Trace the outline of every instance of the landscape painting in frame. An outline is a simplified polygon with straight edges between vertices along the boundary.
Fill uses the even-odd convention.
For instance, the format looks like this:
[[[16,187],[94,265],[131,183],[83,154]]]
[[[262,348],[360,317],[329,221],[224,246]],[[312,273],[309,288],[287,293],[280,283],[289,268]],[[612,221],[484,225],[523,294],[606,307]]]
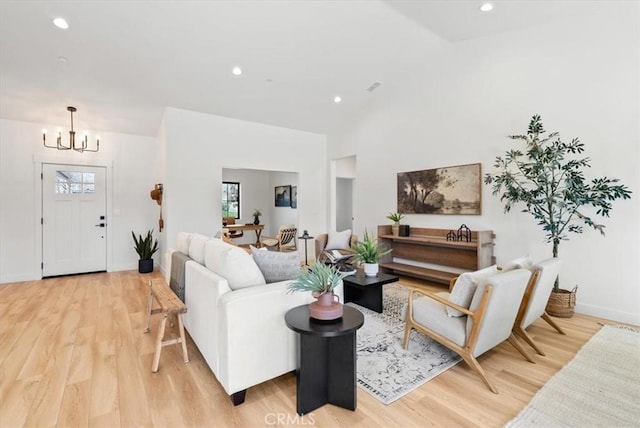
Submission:
[[[481,215],[481,163],[446,167],[417,171],[397,173],[397,212],[407,214],[442,214]]]
[[[275,207],[290,207],[291,203],[291,185],[286,185],[284,186],[275,186]]]

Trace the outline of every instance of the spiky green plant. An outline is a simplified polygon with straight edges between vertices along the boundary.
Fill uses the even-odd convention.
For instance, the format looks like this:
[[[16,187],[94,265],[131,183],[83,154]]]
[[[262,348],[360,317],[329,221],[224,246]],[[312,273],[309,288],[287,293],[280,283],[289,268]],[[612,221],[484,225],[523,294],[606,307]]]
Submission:
[[[365,230],[363,240],[357,242],[354,248],[356,253],[355,258],[356,261],[364,263],[379,263],[380,258],[390,253],[392,250],[386,248],[377,241],[379,240]]]
[[[145,238],[143,238],[140,234],[138,238],[133,231],[131,232],[135,244],[134,248],[136,252],[139,256],[140,260],[148,260],[152,259],[153,254],[158,251],[158,243],[157,238],[154,243],[152,234],[154,230],[149,230]]]
[[[319,262],[309,267],[307,270],[302,270],[297,276],[295,280],[288,285],[288,292],[303,291],[310,291],[316,295],[329,292],[339,285],[343,278],[349,274],[340,272],[334,265],[326,265]]]
[[[390,220],[397,224],[399,224],[400,220],[404,217],[404,215],[399,213],[391,213],[386,217]]]

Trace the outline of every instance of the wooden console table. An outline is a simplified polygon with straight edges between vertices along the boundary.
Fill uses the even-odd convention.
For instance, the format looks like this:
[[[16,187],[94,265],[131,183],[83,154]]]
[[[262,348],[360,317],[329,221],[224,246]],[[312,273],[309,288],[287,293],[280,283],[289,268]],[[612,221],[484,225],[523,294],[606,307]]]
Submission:
[[[491,265],[495,263],[493,252],[495,234],[491,231],[472,231],[472,242],[460,241],[447,241],[446,236],[450,229],[410,228],[410,236],[392,236],[391,225],[379,225],[378,230],[378,238],[380,243],[393,250],[380,261],[380,266],[384,271],[398,273],[448,285],[452,279],[460,274],[446,270],[447,267],[461,269],[465,271],[474,271]],[[415,266],[402,261],[404,260],[424,263],[434,267]]]
[[[223,227],[231,231],[246,231],[251,230],[255,231],[256,235],[256,240],[255,245],[259,247],[260,245],[260,239],[263,228],[264,230],[264,225],[258,224],[259,225],[249,224],[231,224]]]

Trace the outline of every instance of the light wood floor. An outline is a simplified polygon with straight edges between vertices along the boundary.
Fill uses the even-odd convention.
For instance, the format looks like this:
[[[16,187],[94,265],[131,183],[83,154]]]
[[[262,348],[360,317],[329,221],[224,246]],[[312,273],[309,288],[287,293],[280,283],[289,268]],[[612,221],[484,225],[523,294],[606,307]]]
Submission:
[[[290,373],[249,389],[245,403],[235,408],[189,338],[190,364],[183,363],[179,345],[163,348],[159,372],[154,374],[150,371],[154,347],[153,340],[159,317],[152,321],[150,334],[142,334],[147,293],[146,280],[160,274],[141,275],[134,271],[107,274],[93,274],[0,285],[0,427],[154,426],[161,427],[244,427],[298,425],[322,427],[350,427],[501,426],[517,414],[543,384],[575,355],[577,351],[600,328],[602,320],[580,315],[557,321],[568,334],[562,337],[540,320],[530,328],[530,333],[547,352],[547,357],[535,356],[537,364],[527,363],[507,342],[481,356],[479,361],[500,391],[499,396],[492,393],[463,362],[387,407],[359,388],[357,411],[349,411],[328,404],[301,418],[295,414],[295,373]],[[420,287],[422,282],[403,278],[401,284]]]

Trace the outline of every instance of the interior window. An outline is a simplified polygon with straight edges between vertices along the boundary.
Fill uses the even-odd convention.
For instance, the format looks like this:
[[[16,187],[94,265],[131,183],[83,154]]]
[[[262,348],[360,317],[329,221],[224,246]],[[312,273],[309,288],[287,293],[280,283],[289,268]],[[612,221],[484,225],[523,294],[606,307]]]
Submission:
[[[240,182],[226,182],[226,181],[222,183],[222,218],[233,217],[239,220],[240,216]]]

